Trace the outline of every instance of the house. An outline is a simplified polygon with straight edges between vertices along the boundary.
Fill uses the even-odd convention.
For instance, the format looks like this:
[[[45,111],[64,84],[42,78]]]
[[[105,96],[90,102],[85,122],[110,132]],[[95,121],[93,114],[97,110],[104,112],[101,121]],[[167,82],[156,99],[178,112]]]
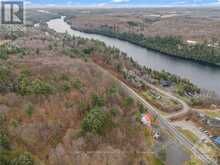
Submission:
[[[203,118],[207,117],[206,116],[205,114],[201,113],[198,112],[197,115],[198,113],[198,117]]]
[[[141,117],[142,115],[141,120],[142,124],[147,126],[150,127],[151,127],[152,121],[152,116],[149,114],[142,114]]]
[[[160,85],[164,87],[170,87],[172,83],[171,81],[167,80],[160,80]]]
[[[185,96],[192,97],[194,96],[194,94],[190,92],[185,92]]]
[[[160,138],[160,133],[159,132],[155,132],[153,137],[156,141],[157,140]]]
[[[212,118],[208,116],[201,112],[197,112],[195,111],[193,112],[198,119],[203,123],[209,127],[214,128],[218,128],[219,130],[220,126],[220,118]]]

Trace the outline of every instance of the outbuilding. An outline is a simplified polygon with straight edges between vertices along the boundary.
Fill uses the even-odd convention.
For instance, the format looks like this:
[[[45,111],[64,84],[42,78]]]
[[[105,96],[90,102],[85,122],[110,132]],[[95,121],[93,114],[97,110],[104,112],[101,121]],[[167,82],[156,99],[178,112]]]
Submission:
[[[166,87],[170,87],[172,83],[171,81],[167,80],[160,80],[160,82],[161,86]]]
[[[216,144],[220,145],[220,136],[218,137],[214,140]]]

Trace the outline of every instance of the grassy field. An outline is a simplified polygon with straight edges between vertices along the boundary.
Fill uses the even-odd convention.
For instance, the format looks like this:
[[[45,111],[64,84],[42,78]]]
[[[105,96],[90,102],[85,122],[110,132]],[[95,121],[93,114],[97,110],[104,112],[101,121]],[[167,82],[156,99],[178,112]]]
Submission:
[[[160,94],[161,93],[153,92],[148,90],[146,91],[141,93],[141,94],[146,100],[150,102],[157,108],[163,112],[168,114],[169,113],[176,112],[182,108],[181,104],[180,104],[177,102],[165,96]]]
[[[220,118],[220,111],[218,110],[202,110],[202,112],[203,112],[209,116],[209,117],[216,118],[216,117]]]
[[[193,143],[195,144],[199,142],[199,138],[192,132],[186,129],[179,128],[179,131],[183,133],[183,135]]]
[[[189,161],[184,165],[204,165],[204,163],[203,163],[199,160],[193,156],[192,158],[193,159]]]

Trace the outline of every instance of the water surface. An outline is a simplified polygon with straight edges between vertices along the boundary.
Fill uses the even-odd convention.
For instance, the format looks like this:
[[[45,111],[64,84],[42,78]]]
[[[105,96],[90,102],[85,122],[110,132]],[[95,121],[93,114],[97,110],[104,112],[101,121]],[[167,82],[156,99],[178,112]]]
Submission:
[[[67,32],[72,35],[79,37],[90,39],[95,39],[104,42],[108,46],[117,48],[124,52],[131,57],[140,64],[158,71],[164,70],[190,80],[201,88],[204,88],[209,90],[214,91],[220,96],[220,67],[198,63],[193,61],[187,60],[161,54],[161,53],[154,52],[127,42],[112,38],[100,35],[94,34],[90,34],[73,30],[64,20],[64,16],[60,19],[55,19],[48,21],[48,27],[58,32],[63,33]]]

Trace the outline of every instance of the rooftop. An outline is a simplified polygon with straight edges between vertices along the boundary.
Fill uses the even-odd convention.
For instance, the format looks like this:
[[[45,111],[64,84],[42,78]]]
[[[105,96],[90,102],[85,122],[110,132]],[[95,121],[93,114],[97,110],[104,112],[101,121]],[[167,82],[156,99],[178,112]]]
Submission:
[[[215,141],[217,143],[220,145],[220,136],[216,138]]]

